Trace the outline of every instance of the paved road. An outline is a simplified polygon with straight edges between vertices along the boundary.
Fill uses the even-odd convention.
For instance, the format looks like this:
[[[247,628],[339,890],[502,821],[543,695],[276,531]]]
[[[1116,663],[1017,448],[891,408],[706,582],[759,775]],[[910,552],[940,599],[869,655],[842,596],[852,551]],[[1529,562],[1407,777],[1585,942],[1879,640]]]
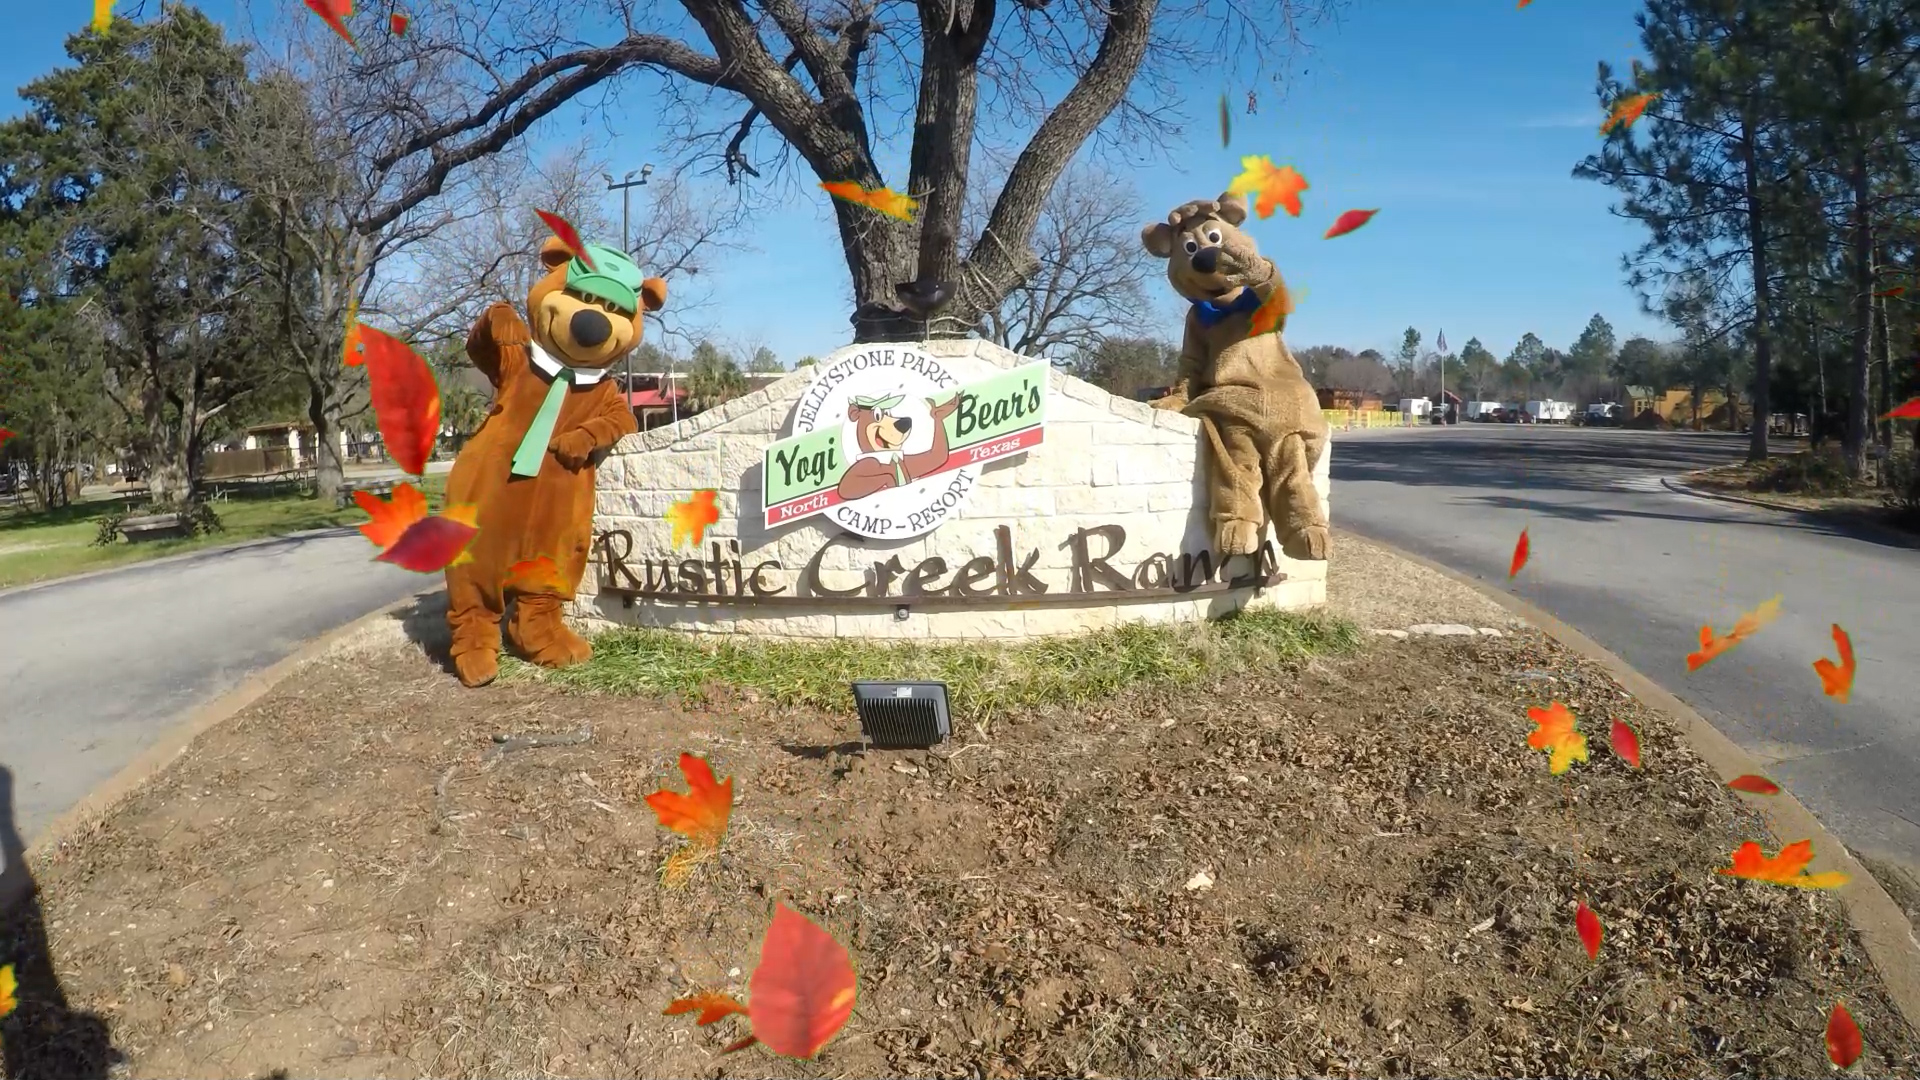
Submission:
[[[1586,633],[1708,717],[1721,731],[1771,764],[1769,771],[1856,851],[1920,866],[1920,551],[1803,517],[1672,493],[1658,478],[1743,457],[1745,437],[1552,427],[1461,425],[1449,428],[1336,434],[1332,469],[1334,521],[1509,590]],[[1739,614],[1778,592],[1785,597],[1780,620],[1695,674],[1684,666],[1703,622],[1725,631]],[[1852,635],[1859,667],[1850,705],[1825,698],[1811,662],[1834,653],[1829,627],[1836,622]],[[1514,544],[1523,526],[1529,530],[1533,558],[1515,583],[1505,582]]]
[[[28,844],[55,818],[149,747],[179,715],[221,694],[324,632],[434,583],[435,579],[371,561],[368,543],[353,530],[330,530],[120,569],[99,575],[0,594],[0,762],[14,772],[17,822]]]

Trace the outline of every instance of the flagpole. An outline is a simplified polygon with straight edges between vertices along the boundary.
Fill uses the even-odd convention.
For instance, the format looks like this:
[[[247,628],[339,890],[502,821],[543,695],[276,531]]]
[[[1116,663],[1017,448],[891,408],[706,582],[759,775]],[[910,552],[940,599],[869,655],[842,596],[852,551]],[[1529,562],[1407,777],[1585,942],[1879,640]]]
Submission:
[[[1445,353],[1444,330],[1442,329],[1438,332],[1435,342],[1439,369],[1441,424],[1445,424],[1446,395],[1445,386]]]

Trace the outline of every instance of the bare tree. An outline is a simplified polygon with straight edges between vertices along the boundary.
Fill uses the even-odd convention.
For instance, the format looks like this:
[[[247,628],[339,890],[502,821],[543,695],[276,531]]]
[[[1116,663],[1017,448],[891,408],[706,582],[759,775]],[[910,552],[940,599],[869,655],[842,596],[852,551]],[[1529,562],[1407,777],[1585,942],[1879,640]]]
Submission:
[[[1040,267],[1032,277],[1013,289],[999,306],[985,314],[981,334],[1017,354],[1053,358],[1092,352],[1110,335],[1136,329],[1139,313],[1148,307],[1144,286],[1150,267],[1138,238],[1140,225],[1147,215],[1132,185],[1091,164],[1080,162],[1070,167],[1044,201],[1032,245]],[[971,189],[970,236],[977,237],[989,210],[982,185]]]

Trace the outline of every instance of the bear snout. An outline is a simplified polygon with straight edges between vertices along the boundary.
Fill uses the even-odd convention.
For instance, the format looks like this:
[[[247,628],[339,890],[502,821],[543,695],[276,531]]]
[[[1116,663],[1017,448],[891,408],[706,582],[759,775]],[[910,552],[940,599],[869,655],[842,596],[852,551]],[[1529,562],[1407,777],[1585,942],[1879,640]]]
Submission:
[[[576,344],[589,349],[597,347],[606,341],[612,334],[612,323],[602,312],[592,309],[582,309],[573,314],[568,323],[570,335]]]
[[[1192,267],[1198,272],[1211,274],[1216,271],[1220,254],[1220,249],[1216,247],[1207,247],[1196,253],[1190,260]]]
[[[903,435],[911,431],[913,422],[911,417],[900,417],[894,419],[894,428]]]

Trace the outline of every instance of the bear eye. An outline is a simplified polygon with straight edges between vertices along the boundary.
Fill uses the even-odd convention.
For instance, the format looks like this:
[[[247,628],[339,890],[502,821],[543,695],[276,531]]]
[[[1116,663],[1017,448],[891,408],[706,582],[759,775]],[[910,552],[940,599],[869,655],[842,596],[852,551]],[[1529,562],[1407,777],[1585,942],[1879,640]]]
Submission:
[[[1207,232],[1207,239],[1209,243],[1217,245],[1221,242],[1221,233],[1216,230]]]
[[[1189,255],[1196,253],[1199,249],[1198,243],[1191,238],[1185,241],[1184,248]]]

